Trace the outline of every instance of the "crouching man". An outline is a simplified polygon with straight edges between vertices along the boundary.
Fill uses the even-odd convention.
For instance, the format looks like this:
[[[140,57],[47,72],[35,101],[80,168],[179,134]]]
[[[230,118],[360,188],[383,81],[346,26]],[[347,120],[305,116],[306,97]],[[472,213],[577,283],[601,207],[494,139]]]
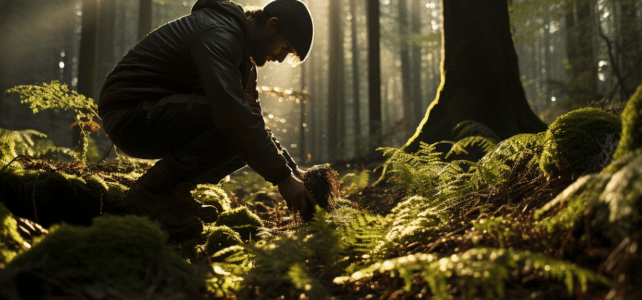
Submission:
[[[302,63],[309,53],[313,38],[313,25],[311,16],[305,4],[297,0],[274,0],[258,10],[248,10],[230,1],[198,0],[188,15],[161,26],[143,39],[125,55],[108,76],[102,90],[98,107],[107,135],[120,150],[133,157],[160,160],[133,184],[124,201],[129,212],[146,215],[159,221],[164,229],[173,235],[185,238],[198,236],[203,230],[202,222],[213,222],[218,215],[214,207],[202,205],[193,199],[190,192],[199,183],[216,183],[229,174],[247,165],[277,187],[289,207],[302,213],[313,208],[316,202],[300,180],[292,174],[299,171],[297,165],[276,140],[264,123],[256,89],[256,69],[269,61],[297,60]]]

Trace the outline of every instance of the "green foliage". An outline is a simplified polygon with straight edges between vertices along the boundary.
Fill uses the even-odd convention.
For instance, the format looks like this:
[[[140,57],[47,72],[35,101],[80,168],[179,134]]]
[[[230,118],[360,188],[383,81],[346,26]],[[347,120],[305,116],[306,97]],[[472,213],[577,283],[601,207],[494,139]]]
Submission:
[[[349,173],[345,175],[339,180],[341,184],[342,190],[345,193],[350,194],[355,192],[368,186],[369,181],[370,177],[370,170],[363,170],[357,174],[355,173]]]
[[[459,140],[463,139],[467,137],[472,137],[476,136],[484,138],[490,142],[497,143],[497,141],[501,140],[494,131],[485,125],[479,122],[472,120],[467,120],[457,124],[453,129],[453,133],[458,132],[457,136],[454,140]]]
[[[485,155],[491,151],[496,147],[497,143],[493,140],[485,137],[479,136],[469,136],[455,142],[446,156],[446,160],[450,158],[454,155],[469,154],[466,149],[475,148],[479,148]]]
[[[256,215],[248,210],[247,207],[242,206],[235,209],[222,212],[219,216],[216,222],[216,226],[228,226],[241,234],[241,236],[244,240],[248,240],[256,236],[259,228],[264,226],[262,220]]]
[[[595,164],[603,150],[603,143],[607,135],[620,133],[621,129],[621,122],[617,116],[596,108],[582,108],[570,112],[556,119],[549,127],[546,133],[544,148],[540,160],[540,168],[551,176],[557,175],[568,167],[575,174],[581,174],[588,172],[599,171],[600,164]],[[610,159],[610,153],[605,159]]]
[[[477,232],[487,232],[495,236],[499,243],[500,248],[504,248],[504,241],[505,237],[511,236],[515,234],[513,231],[512,226],[513,223],[508,220],[506,220],[501,216],[497,217],[483,218],[477,221],[473,221],[473,225]]]
[[[426,241],[436,236],[436,233],[447,228],[448,220],[446,212],[447,205],[445,206],[437,200],[432,200],[419,196],[413,196],[393,208],[391,212],[391,229],[386,235],[385,241],[384,245],[392,247],[415,241],[422,240]]]
[[[193,197],[197,200],[201,201],[202,204],[215,206],[220,213],[225,212],[231,210],[231,203],[229,199],[227,194],[220,185],[208,184],[199,184],[196,189],[192,193]]]
[[[212,255],[223,249],[233,246],[242,244],[243,242],[239,233],[235,231],[231,228],[227,226],[218,225],[220,226],[209,226],[206,233],[207,237],[206,239],[205,248],[208,254]]]
[[[610,168],[599,174],[594,174],[581,177],[555,198],[534,213],[534,218],[540,218],[539,225],[546,227],[549,232],[559,229],[569,229],[583,218],[587,209],[595,209],[595,214],[591,228],[595,231],[603,231],[608,236],[617,241],[627,236],[640,225],[642,218],[638,209],[640,199],[642,199],[642,150],[637,150],[612,163],[618,168]],[[542,218],[548,211],[560,206],[565,206],[562,210],[552,215]]]
[[[46,138],[46,135],[34,130],[28,130],[16,131],[0,128],[0,158],[5,159],[11,159],[15,157],[20,153],[29,155],[34,153],[34,142],[32,137],[34,136]]]
[[[598,282],[608,285],[609,281],[600,275],[579,267],[574,264],[552,258],[540,253],[513,249],[473,248],[463,253],[441,258],[432,254],[419,253],[391,259],[372,265],[349,276],[335,278],[335,283],[344,283],[348,281],[357,281],[372,277],[374,272],[398,274],[406,282],[406,290],[409,290],[417,272],[428,283],[433,295],[440,299],[449,299],[448,284],[455,278],[459,280],[459,284],[467,291],[468,296],[481,295],[488,299],[505,298],[505,280],[509,279],[510,270],[535,271],[541,272],[544,277],[564,281],[569,294],[573,294],[575,278],[578,280],[582,291],[586,291],[588,282]]]
[[[80,159],[84,164],[89,148],[89,136],[90,132],[86,130],[97,131],[101,128],[95,121],[94,118],[99,118],[97,112],[97,107],[93,99],[69,90],[67,84],[62,84],[58,81],[53,81],[48,84],[44,82],[42,86],[34,85],[20,85],[7,90],[8,94],[14,92],[20,94],[21,103],[27,103],[35,114],[42,110],[49,109],[56,111],[61,110],[72,111],[75,121],[71,126],[77,126],[81,129],[82,137],[80,155]]]
[[[253,194],[260,191],[277,191],[278,187],[274,186],[257,173],[255,172],[238,172],[231,175],[231,180],[220,184],[224,191],[230,195],[234,193],[239,190],[241,190],[246,194]]]
[[[11,261],[8,267],[16,267],[31,263],[41,263],[44,269],[62,274],[69,279],[89,283],[101,280],[114,280],[130,293],[142,293],[143,280],[148,269],[153,264],[161,264],[166,271],[188,287],[195,288],[194,284],[199,284],[195,279],[192,268],[166,243],[167,237],[158,224],[145,217],[133,216],[117,216],[105,215],[94,218],[91,226],[74,226],[65,224],[53,226],[47,235],[36,240],[33,247],[28,251],[21,253]]]
[[[26,250],[25,242],[18,232],[17,222],[10,211],[6,208],[2,202],[0,202],[0,268],[4,268],[6,264],[12,260],[16,255],[22,251]]]
[[[327,215],[324,210],[317,206],[317,211],[314,215],[313,220],[306,225],[307,235],[304,231],[298,234],[284,235],[267,244],[249,247],[254,258],[255,266],[245,277],[243,286],[261,286],[266,288],[260,292],[264,297],[273,298],[279,295],[273,294],[274,289],[281,287],[292,287],[292,295],[284,295],[288,297],[303,294],[310,299],[328,299],[328,293],[319,281],[319,277],[331,275],[341,270],[337,267],[339,259],[344,252],[345,243],[341,239],[341,234],[332,228],[327,221]]]
[[[480,159],[476,167],[481,180],[490,186],[494,186],[506,181],[509,173],[515,162],[521,159],[530,159],[526,167],[530,168],[539,163],[535,158],[540,157],[536,154],[541,150],[545,132],[534,134],[519,134],[511,137],[499,143],[495,148]]]
[[[642,148],[642,84],[633,96],[629,99],[623,112],[622,113],[621,117],[623,125],[622,128],[621,139],[618,144],[618,146],[613,156],[613,159],[617,159],[622,157],[627,153],[637,149]]]

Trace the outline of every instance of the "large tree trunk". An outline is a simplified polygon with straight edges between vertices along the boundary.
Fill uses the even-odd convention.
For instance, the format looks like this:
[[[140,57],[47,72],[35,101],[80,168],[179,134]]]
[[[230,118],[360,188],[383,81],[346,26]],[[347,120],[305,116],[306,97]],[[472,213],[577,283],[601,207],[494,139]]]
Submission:
[[[344,71],[343,22],[341,0],[331,0],[329,7],[329,56],[330,60],[329,64],[328,85],[328,154],[330,159],[343,160],[344,147],[343,134],[344,128],[343,124],[344,98]]]
[[[436,98],[428,109],[414,136],[410,138],[404,146],[406,151],[413,152],[418,151],[420,142],[432,143],[444,140],[453,140],[455,137],[452,131],[455,126],[462,121],[473,120],[486,125],[503,139],[519,133],[544,131],[547,127],[532,111],[527,101],[521,84],[516,55],[511,35],[506,2],[491,0],[445,0],[442,7],[444,24],[443,29],[443,48],[444,54],[441,65],[442,79]]]
[[[593,27],[594,22],[590,0],[567,0],[568,10],[565,19],[567,30],[567,52],[569,67],[568,89],[572,98],[587,101],[599,98],[597,88],[598,69],[593,48]]]
[[[379,0],[367,0],[367,25],[368,47],[369,51],[368,56],[368,75],[369,115],[369,130],[370,146],[379,147],[382,142],[382,122],[381,99],[381,81],[380,58],[380,22],[379,17],[380,13],[379,6]]]

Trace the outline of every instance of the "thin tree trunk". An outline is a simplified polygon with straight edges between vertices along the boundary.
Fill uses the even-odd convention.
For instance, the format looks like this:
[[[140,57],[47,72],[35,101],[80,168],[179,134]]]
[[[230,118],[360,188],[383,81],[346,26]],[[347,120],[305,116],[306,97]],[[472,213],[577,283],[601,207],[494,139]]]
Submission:
[[[82,0],[82,27],[79,56],[78,73],[78,92],[88,97],[94,97],[94,85],[96,61],[96,42],[97,26],[96,22],[98,15],[98,0]],[[79,146],[80,138],[80,127],[76,126],[73,131],[72,142],[73,147]]]
[[[343,22],[341,6],[341,0],[331,0],[329,7],[329,55],[328,96],[328,153],[331,159],[337,159],[339,160],[343,158],[343,132],[344,128],[341,126],[342,112],[344,108],[344,97],[343,68],[344,64],[343,29]]]
[[[361,127],[360,110],[361,105],[360,96],[360,85],[359,60],[360,57],[358,45],[356,3],[357,0],[350,0],[350,13],[352,17],[351,28],[351,33],[352,41],[351,39],[352,53],[352,68],[353,90],[353,119],[354,129],[355,151],[355,157],[360,158],[362,151]]]
[[[413,125],[413,108],[412,101],[416,100],[411,98],[411,81],[410,52],[408,40],[408,16],[406,0],[399,0],[398,5],[399,35],[401,38],[399,42],[400,49],[401,71],[401,98],[403,109],[403,118],[402,125],[404,129],[404,135],[410,133]]]
[[[382,141],[382,122],[381,99],[381,81],[380,58],[380,19],[379,0],[367,0],[367,17],[368,39],[368,69],[369,123],[369,131],[371,146],[377,147],[381,145]]]
[[[421,78],[423,62],[422,55],[422,48],[417,43],[413,44],[411,49],[412,61],[412,74],[411,97],[411,101],[413,105],[413,125],[418,123],[423,115],[424,105],[423,106],[424,99],[422,89]],[[421,34],[421,18],[420,16],[422,0],[412,0],[411,13],[411,30],[412,34],[417,36]]]
[[[138,40],[142,40],[145,36],[151,32],[152,26],[152,0],[139,0],[139,13],[138,36]]]
[[[593,49],[593,28],[594,21],[592,17],[592,8],[589,0],[567,0],[570,9],[565,18],[567,30],[567,54],[570,67],[568,81],[570,94],[572,98],[580,99],[585,101],[599,98],[597,90],[597,68],[596,61]]]
[[[642,43],[639,38],[641,33],[638,31],[640,20],[636,13],[636,2],[632,0],[618,0],[620,7],[619,21],[620,25],[621,47],[622,51],[621,55],[623,71],[624,81],[622,92],[625,99],[628,99],[642,82]]]

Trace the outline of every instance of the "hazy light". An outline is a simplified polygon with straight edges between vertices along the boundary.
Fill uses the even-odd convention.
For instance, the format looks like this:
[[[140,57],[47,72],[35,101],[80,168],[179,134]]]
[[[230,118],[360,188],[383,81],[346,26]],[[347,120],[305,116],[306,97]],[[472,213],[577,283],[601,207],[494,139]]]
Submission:
[[[291,144],[290,147],[292,148],[296,148],[299,146],[296,144]]]
[[[72,86],[76,86],[78,83],[78,78],[73,78],[71,82]]]
[[[557,100],[555,96],[553,96],[552,98],[551,96],[551,101],[554,102]]]
[[[65,67],[65,63],[64,62],[60,62],[59,65],[60,69],[63,69]]]
[[[66,55],[65,51],[63,50],[60,55],[61,57],[65,57]]]
[[[273,118],[274,116],[271,114],[268,115],[269,118]]]
[[[598,74],[598,77],[600,81],[605,81],[605,77],[604,74]]]

